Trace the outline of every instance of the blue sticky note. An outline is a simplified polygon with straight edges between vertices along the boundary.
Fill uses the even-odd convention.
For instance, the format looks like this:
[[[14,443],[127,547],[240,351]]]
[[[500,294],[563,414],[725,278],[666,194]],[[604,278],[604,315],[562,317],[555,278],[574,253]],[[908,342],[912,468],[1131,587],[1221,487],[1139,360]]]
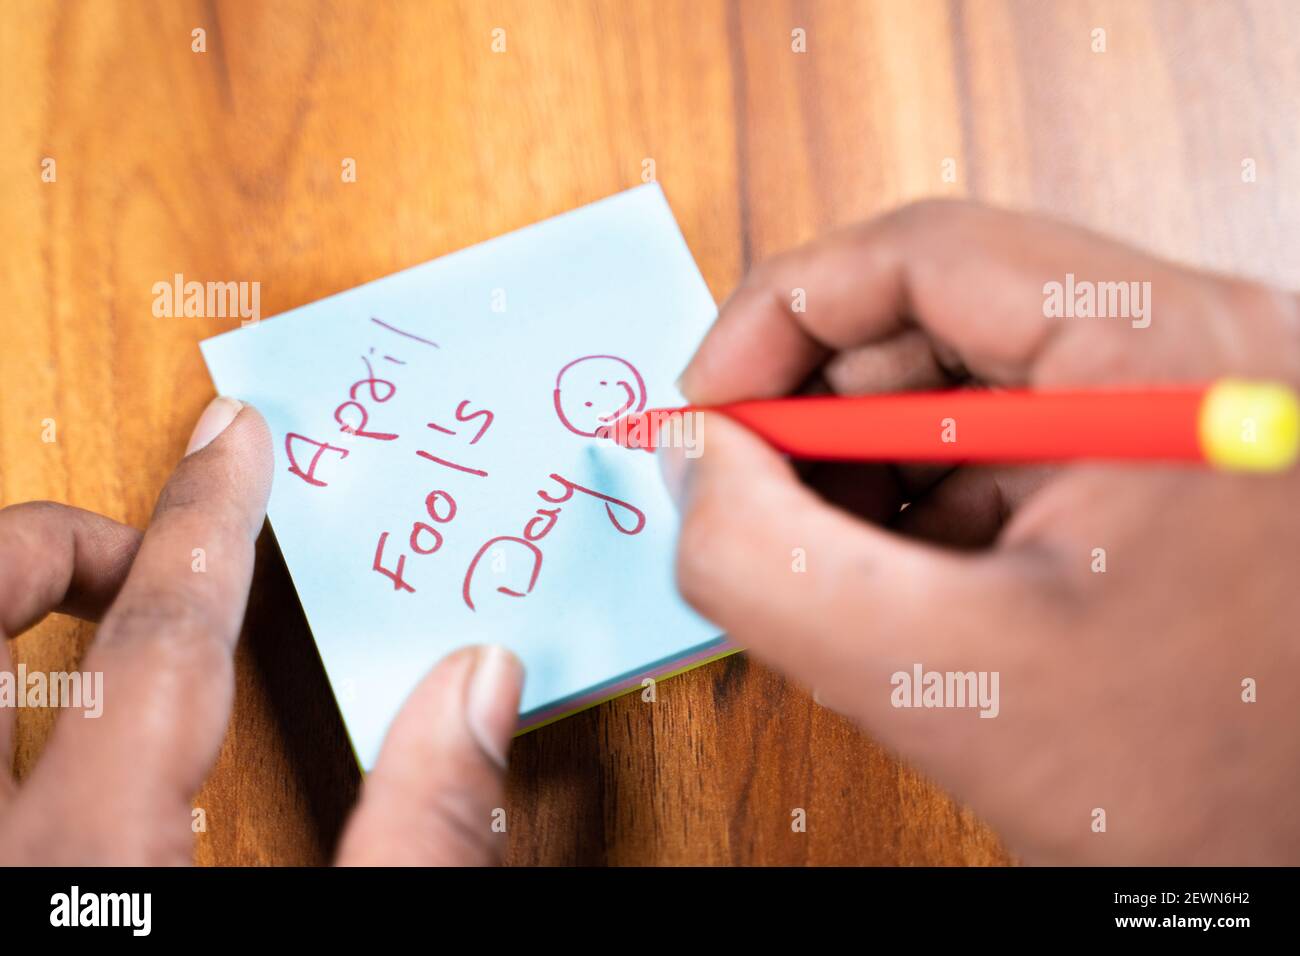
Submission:
[[[592,433],[618,413],[683,403],[673,384],[717,312],[659,187],[650,184],[201,343],[218,391],[255,404],[269,423],[277,456],[269,515],[362,767],[372,767],[385,732],[410,690],[439,659],[463,645],[497,642],[515,651],[526,667],[520,726],[533,726],[638,684],[643,676],[672,672],[730,651],[730,644],[680,600],[672,576],[677,517],[650,453],[622,448]]]

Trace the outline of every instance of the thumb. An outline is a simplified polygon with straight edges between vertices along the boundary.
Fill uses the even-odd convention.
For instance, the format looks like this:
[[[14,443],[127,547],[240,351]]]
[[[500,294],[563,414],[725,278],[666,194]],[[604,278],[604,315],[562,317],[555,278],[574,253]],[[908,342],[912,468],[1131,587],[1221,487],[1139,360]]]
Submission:
[[[445,658],[414,690],[391,727],[374,770],[367,776],[361,802],[348,824],[338,856],[339,865],[485,865],[498,863],[504,850],[504,822],[503,799],[506,756],[516,724],[524,670],[516,657],[501,646],[462,649]]]
[[[870,719],[873,701],[886,705],[888,694],[866,694],[867,687],[889,687],[889,675],[918,659],[936,664],[964,656],[994,633],[1011,576],[997,572],[997,565],[902,537],[835,508],[799,482],[791,465],[754,434],[718,413],[706,413],[698,457],[688,459],[681,448],[661,447],[659,454],[665,480],[681,511],[682,521],[676,564],[677,582],[683,598],[737,642],[821,693],[828,702]],[[982,626],[975,634],[961,622],[974,620]]]

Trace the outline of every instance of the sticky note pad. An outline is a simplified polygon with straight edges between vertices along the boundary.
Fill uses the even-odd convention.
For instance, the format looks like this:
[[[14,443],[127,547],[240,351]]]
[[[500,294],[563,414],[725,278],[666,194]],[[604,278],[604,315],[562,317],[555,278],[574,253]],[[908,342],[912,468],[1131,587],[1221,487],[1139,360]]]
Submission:
[[[440,658],[465,645],[495,643],[510,647],[526,666],[520,728],[533,727],[734,649],[714,628],[684,604],[672,581],[677,518],[652,455],[596,436],[601,425],[624,412],[683,403],[673,384],[717,312],[659,187],[650,184],[201,343],[217,391],[255,404],[270,425],[277,457],[268,513],[361,765],[372,767],[388,726],[417,682]]]

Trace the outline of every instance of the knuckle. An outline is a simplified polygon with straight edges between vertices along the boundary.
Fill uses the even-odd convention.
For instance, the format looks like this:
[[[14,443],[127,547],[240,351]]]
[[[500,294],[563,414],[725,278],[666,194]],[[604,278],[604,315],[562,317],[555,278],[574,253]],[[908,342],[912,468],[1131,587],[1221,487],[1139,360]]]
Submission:
[[[40,594],[42,603],[55,604],[63,590],[57,576],[44,571],[51,563],[49,556],[57,554],[70,546],[64,517],[75,509],[50,501],[30,501],[0,509],[0,564],[3,568],[7,594]],[[30,603],[28,598],[20,598],[17,603],[21,605]],[[6,615],[0,614],[0,620],[5,620]],[[21,620],[16,626],[23,627]]]
[[[73,510],[69,506],[49,500],[33,500],[0,508],[0,533],[21,534],[23,529],[34,525],[45,524],[58,517]]]
[[[23,502],[0,508],[0,516],[6,516],[14,518],[30,514],[41,515],[52,513],[64,510],[68,510],[68,506],[49,500],[42,499]]]
[[[197,482],[176,478],[168,482],[160,494],[154,513],[154,522],[191,529],[192,533],[210,539],[218,539],[232,544],[248,540],[253,536],[244,516],[210,499]]]
[[[167,591],[155,591],[130,598],[127,602],[115,607],[101,629],[98,640],[109,649],[125,649],[142,654],[142,663],[149,668],[168,674],[194,673],[205,674],[229,664],[230,653],[208,617],[190,600],[179,594]]]
[[[903,232],[916,231],[926,231],[942,227],[948,224],[971,208],[972,204],[966,200],[938,197],[930,197],[909,202],[895,210],[889,217]]]

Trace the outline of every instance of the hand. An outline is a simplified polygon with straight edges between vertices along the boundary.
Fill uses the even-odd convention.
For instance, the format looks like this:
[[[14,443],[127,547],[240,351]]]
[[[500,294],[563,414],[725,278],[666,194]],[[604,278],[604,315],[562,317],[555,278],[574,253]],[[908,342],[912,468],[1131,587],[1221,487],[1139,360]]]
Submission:
[[[818,466],[805,487],[785,460],[738,425],[706,415],[702,456],[693,462],[672,448],[660,454],[684,514],[676,574],[685,598],[746,648],[819,691],[819,699],[851,716],[982,814],[1026,861],[1058,863],[1300,863],[1300,824],[1290,806],[1300,785],[1300,642],[1295,631],[1300,617],[1300,474],[1238,475],[1178,467],[956,468]],[[808,383],[844,394],[952,386],[1083,386],[1113,383],[1203,382],[1226,374],[1300,382],[1300,307],[1294,297],[1252,284],[1175,267],[1073,228],[960,203],[924,203],[778,258],[755,269],[729,301],[682,378],[687,399],[702,404],[787,394]],[[893,676],[920,663],[927,672],[998,672],[1001,706],[995,719],[980,719],[974,709],[895,708]],[[1150,327],[1122,318],[1046,318],[1043,285],[1067,276],[1094,281],[1150,281]],[[1257,681],[1258,702],[1243,702],[1245,679]],[[790,309],[794,289],[805,289],[806,312]],[[794,548],[806,554],[806,573],[792,571]]]
[[[192,860],[191,801],[217,756],[234,696],[232,653],[239,634],[272,475],[271,438],[256,410],[219,397],[205,410],[179,466],[163,490],[145,535],[105,517],[53,503],[28,503],[0,510],[0,637],[16,635],[53,610],[104,621],[81,669],[104,674],[102,715],[94,719],[73,711],[60,717],[39,763],[19,788],[12,777],[14,713],[0,707],[0,865],[184,864]],[[500,839],[491,832],[492,810],[500,805],[506,753],[515,727],[522,672],[514,656],[496,647],[458,651],[435,668],[414,691],[393,725],[342,840],[340,864],[470,864],[494,862],[500,854]],[[205,573],[192,572],[192,550],[205,548]],[[0,671],[12,671],[6,642],[0,641]]]

